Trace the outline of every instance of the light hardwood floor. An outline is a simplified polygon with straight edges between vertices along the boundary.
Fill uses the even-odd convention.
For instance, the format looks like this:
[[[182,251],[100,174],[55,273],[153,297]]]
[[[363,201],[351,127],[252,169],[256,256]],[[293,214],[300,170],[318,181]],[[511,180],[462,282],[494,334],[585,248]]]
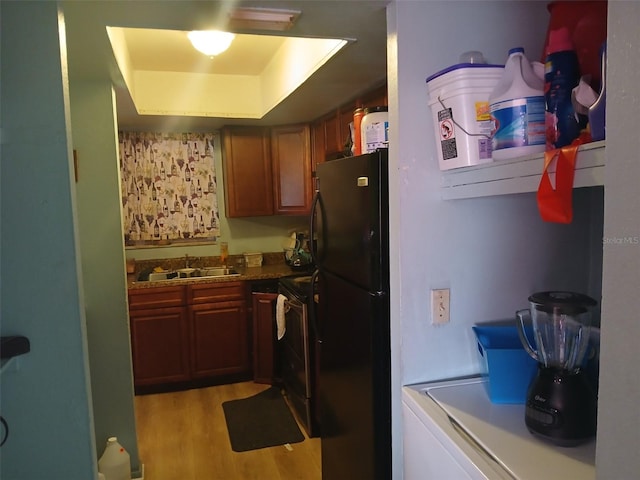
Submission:
[[[302,442],[290,445],[291,451],[284,446],[273,447],[245,452],[233,452],[229,440],[222,405],[224,401],[248,397],[267,389],[267,385],[245,382],[240,383],[169,393],[135,396],[135,409],[140,460],[144,465],[144,480],[321,480],[320,438],[307,438]]]

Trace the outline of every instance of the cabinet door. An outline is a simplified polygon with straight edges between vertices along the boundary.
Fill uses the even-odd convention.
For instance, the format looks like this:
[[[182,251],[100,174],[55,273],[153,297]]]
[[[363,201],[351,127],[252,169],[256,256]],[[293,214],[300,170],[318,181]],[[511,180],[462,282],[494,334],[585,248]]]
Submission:
[[[190,310],[191,338],[191,369],[193,378],[201,378],[250,372],[251,367],[250,363],[247,312],[243,301],[209,304],[191,305]]]
[[[388,106],[387,86],[386,84],[369,92],[362,97],[362,107]]]
[[[339,116],[337,111],[335,111],[330,115],[324,118],[325,125],[326,147],[325,155],[334,155],[342,151],[342,147],[340,137]]]
[[[325,161],[326,146],[325,125],[321,120],[313,124],[311,128],[312,157],[312,170],[314,178],[317,167],[317,165]]]
[[[227,217],[265,216],[273,214],[273,187],[268,130],[263,128],[245,127],[228,127],[223,130],[223,155],[226,213]]]
[[[184,381],[189,379],[189,337],[187,317],[187,311],[185,307],[131,310],[130,315],[130,322],[134,379],[135,386],[152,385]]]
[[[278,294],[272,293],[253,293],[253,366],[254,382],[258,383],[273,384],[276,372],[276,362],[275,347],[276,339],[275,316],[275,307]]]
[[[305,124],[272,128],[271,140],[274,188],[274,206],[276,214],[303,215],[309,215],[312,197],[310,142],[309,126]]]
[[[347,151],[346,145],[351,145],[352,140],[351,137],[351,125],[353,122],[353,113],[356,107],[354,102],[353,104],[345,105],[340,108],[339,125],[340,143],[342,151]]]

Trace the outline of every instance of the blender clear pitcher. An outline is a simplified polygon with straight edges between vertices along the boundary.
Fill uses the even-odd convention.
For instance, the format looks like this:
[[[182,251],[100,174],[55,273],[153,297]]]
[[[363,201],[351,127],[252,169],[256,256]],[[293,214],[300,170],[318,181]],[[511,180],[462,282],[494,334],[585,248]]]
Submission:
[[[537,373],[528,388],[525,412],[525,423],[531,433],[560,446],[574,446],[590,440],[595,435],[597,406],[596,393],[587,380],[582,368],[585,354],[589,346],[591,323],[591,310],[597,302],[586,295],[570,292],[553,291],[536,293],[529,297],[530,309],[516,311],[519,320],[516,324],[524,348],[539,364]],[[531,316],[535,348],[531,344],[524,331],[524,321]]]
[[[530,309],[520,310],[516,312],[519,319],[517,323],[519,333],[525,350],[537,361],[546,367],[557,368],[571,372],[580,368],[589,344],[591,321],[591,307],[596,306],[596,301],[586,295],[570,292],[552,291],[535,293],[529,297]],[[524,321],[530,314],[536,348],[531,345],[523,330]]]

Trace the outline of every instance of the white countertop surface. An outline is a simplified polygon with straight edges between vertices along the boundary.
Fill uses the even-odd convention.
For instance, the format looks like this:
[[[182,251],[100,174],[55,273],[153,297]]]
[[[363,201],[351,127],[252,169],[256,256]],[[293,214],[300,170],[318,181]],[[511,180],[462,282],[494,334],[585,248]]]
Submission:
[[[425,406],[425,413],[432,409],[434,401],[445,412],[452,424],[447,433],[456,442],[476,442],[475,449],[484,452],[507,471],[509,475],[519,480],[562,480],[575,479],[586,480],[595,479],[595,439],[588,443],[575,447],[566,448],[554,446],[535,437],[527,430],[524,420],[524,405],[495,404],[490,401],[482,379],[478,378],[449,381],[403,387],[403,397],[413,399],[412,410]],[[465,439],[463,434],[456,430],[456,424],[473,440]]]

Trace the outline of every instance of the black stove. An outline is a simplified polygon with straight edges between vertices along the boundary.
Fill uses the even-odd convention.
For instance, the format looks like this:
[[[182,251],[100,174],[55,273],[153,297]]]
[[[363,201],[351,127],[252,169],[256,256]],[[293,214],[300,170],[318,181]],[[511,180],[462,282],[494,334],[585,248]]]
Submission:
[[[279,283],[302,302],[306,303],[310,297],[311,291],[311,280],[312,276],[308,274],[302,275],[304,276],[286,277],[280,278]]]
[[[317,374],[319,349],[316,348],[317,331],[314,327],[315,307],[311,290],[312,276],[308,274],[304,275],[280,278],[278,289],[279,293],[285,297],[284,304],[284,321],[286,328],[279,344],[281,358],[281,375],[284,388],[291,407],[303,425],[309,436],[316,436],[318,429]]]

